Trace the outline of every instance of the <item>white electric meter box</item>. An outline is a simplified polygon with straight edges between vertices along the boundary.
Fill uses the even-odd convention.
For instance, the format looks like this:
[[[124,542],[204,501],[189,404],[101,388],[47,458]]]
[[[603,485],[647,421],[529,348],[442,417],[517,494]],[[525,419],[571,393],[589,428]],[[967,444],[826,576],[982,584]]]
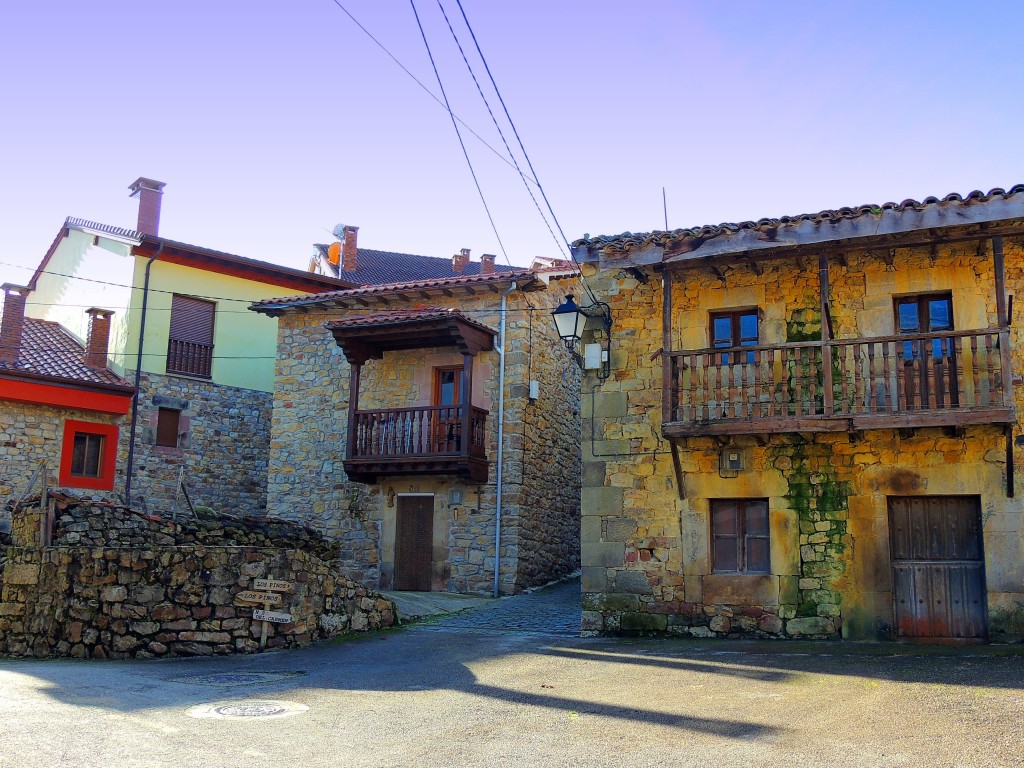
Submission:
[[[531,380],[529,384],[529,400],[537,400],[539,397],[539,381],[535,380]]]
[[[600,344],[596,343],[592,343],[584,345],[584,370],[596,370],[602,368],[602,349]]]

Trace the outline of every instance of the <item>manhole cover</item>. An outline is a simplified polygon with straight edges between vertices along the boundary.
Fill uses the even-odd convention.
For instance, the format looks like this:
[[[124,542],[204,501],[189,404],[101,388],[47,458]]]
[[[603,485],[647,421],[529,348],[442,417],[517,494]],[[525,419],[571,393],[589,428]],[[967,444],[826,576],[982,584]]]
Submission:
[[[171,682],[194,685],[220,686],[224,687],[238,685],[248,685],[277,682],[281,680],[305,675],[305,671],[290,671],[288,672],[266,673],[257,672],[241,673],[226,673],[188,676],[170,679]]]
[[[308,706],[293,702],[277,700],[244,700],[240,701],[218,702],[194,707],[189,710],[190,716],[197,718],[229,719],[280,718],[308,711]]]

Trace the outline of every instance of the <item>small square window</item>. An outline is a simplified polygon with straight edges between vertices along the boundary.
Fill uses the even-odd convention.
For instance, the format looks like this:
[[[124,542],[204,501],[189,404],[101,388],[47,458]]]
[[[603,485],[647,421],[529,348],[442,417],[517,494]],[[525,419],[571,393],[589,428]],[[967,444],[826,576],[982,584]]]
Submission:
[[[711,503],[712,553],[712,572],[739,573],[770,573],[769,525],[768,504],[766,499],[715,499]]]
[[[59,481],[61,486],[99,490],[113,490],[119,428],[113,425],[86,422],[68,419],[64,425]]]
[[[155,444],[159,446],[170,447],[174,448],[178,447],[178,437],[180,429],[181,411],[176,409],[166,408],[158,408]]]
[[[759,309],[746,309],[723,312],[715,312],[710,315],[711,333],[711,347],[719,349],[753,346],[759,345]],[[743,362],[744,357],[747,363],[754,363],[755,357],[754,352],[749,352],[744,356],[738,356],[731,361],[728,353],[720,354],[720,365]]]

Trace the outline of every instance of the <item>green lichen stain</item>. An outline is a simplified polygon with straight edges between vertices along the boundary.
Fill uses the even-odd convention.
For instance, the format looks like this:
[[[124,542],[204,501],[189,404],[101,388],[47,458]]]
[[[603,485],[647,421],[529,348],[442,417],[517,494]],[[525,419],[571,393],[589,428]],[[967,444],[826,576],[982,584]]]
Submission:
[[[842,585],[835,582],[844,579],[846,571],[847,547],[845,543],[847,531],[848,499],[852,491],[850,483],[838,480],[831,464],[829,446],[800,441],[793,444],[776,446],[772,452],[772,461],[786,455],[792,466],[784,472],[788,485],[786,497],[790,507],[797,513],[801,538],[801,577],[818,579],[819,587],[800,590],[800,600],[795,611],[800,618],[827,615],[828,606],[842,606]],[[818,531],[815,523],[830,522],[829,530]],[[816,541],[822,534],[825,541]]]

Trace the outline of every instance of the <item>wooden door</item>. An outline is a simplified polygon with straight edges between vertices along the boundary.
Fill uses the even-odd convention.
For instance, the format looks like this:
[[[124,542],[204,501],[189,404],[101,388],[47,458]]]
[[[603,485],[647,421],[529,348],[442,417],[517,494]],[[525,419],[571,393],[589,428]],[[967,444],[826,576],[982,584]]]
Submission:
[[[947,638],[984,638],[987,633],[986,595],[980,503],[979,497],[891,497],[888,501],[896,635],[902,637]]]
[[[438,407],[435,431],[436,452],[458,452],[461,447],[461,422],[460,415],[462,367],[457,367],[435,369],[433,404]]]
[[[397,496],[397,515],[394,575],[394,590],[431,591],[434,496]]]

